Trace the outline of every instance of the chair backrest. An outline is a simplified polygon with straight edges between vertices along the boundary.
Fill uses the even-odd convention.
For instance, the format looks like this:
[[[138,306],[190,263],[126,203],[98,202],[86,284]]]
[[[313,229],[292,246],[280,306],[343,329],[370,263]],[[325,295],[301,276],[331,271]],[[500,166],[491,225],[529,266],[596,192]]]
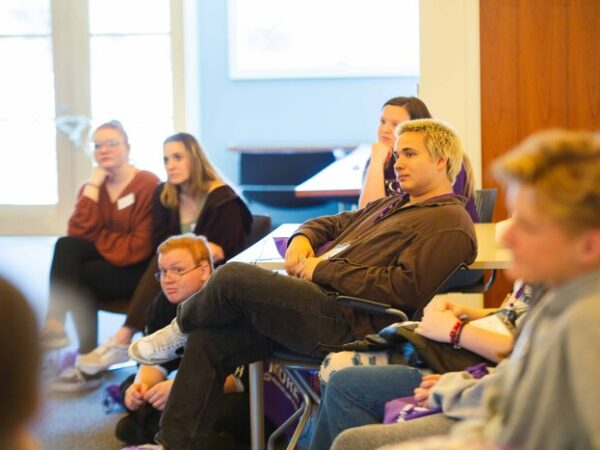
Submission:
[[[271,232],[272,225],[272,221],[270,216],[266,215],[253,215],[253,220],[249,234],[246,241],[246,248],[252,245],[264,237]]]
[[[485,189],[477,190],[475,194],[475,198],[476,210],[481,223],[487,223],[492,222],[492,219],[496,201],[497,192],[497,188],[487,188]]]

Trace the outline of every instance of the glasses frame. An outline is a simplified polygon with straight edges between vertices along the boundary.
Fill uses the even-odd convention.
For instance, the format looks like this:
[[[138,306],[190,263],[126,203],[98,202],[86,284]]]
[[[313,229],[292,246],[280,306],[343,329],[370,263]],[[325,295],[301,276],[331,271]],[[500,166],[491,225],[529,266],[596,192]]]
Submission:
[[[92,142],[93,150],[97,150],[103,147],[107,147],[111,149],[112,149],[124,144],[124,143],[125,142],[114,139],[104,141],[100,142]]]
[[[171,275],[175,281],[179,281],[183,276],[204,265],[202,262],[189,269],[182,272],[174,272],[171,270],[160,270],[154,273],[155,279],[160,282],[167,274],[171,274]]]

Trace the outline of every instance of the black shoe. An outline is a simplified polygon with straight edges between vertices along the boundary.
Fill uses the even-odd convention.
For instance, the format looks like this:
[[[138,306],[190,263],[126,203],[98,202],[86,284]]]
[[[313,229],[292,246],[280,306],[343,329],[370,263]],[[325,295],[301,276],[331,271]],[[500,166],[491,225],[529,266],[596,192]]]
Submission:
[[[135,417],[130,413],[119,420],[116,426],[115,433],[116,437],[121,441],[129,445],[141,445],[152,441],[153,435],[148,436],[148,433],[145,433],[144,427],[139,424]]]

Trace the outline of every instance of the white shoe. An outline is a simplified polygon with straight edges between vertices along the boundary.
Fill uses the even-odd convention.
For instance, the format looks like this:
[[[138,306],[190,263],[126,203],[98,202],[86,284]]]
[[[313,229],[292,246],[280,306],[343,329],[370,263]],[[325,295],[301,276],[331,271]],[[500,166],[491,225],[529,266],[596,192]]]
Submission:
[[[114,364],[122,363],[129,360],[128,351],[128,346],[117,343],[113,336],[104,343],[92,351],[86,354],[78,356],[75,366],[88,375],[93,375],[105,370]]]
[[[103,379],[102,374],[91,375],[87,375],[78,369],[73,367],[64,370],[56,379],[51,381],[48,386],[51,391],[58,392],[73,392],[94,389],[102,385]]]
[[[180,355],[177,351],[184,346],[187,340],[187,335],[181,331],[175,319],[170,324],[150,335],[144,337],[134,342],[129,348],[129,357],[141,363],[150,365],[159,364],[178,358]]]

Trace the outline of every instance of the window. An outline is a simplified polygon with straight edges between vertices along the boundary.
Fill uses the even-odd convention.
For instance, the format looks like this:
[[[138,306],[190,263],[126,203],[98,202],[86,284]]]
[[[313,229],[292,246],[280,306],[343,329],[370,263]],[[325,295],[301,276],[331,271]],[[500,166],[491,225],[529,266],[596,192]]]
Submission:
[[[121,121],[129,135],[132,162],[138,167],[150,170],[162,177],[164,171],[162,161],[162,142],[174,130],[173,107],[173,81],[171,59],[170,13],[169,0],[90,0],[89,18],[90,22],[91,102],[94,124],[114,118]]]
[[[0,60],[4,62],[0,75],[0,135],[2,139],[2,163],[0,167],[0,204],[24,205],[29,204],[50,205],[58,203],[55,127],[53,121],[55,111],[52,41],[50,18],[50,0],[38,1],[4,0],[0,5]]]
[[[185,127],[182,87],[175,85],[183,79],[183,52],[175,46],[181,45],[183,0],[94,0],[71,2],[59,0],[3,0],[0,4],[0,59],[5,62],[0,75],[0,134],[3,138],[0,171],[0,212],[3,218],[0,228],[1,233],[62,233],[79,186],[87,177],[91,168],[88,130],[107,120],[119,119],[128,133],[132,147],[131,160],[139,168],[150,170],[163,177],[162,142],[170,134]],[[35,221],[23,220],[23,217],[36,217]]]

